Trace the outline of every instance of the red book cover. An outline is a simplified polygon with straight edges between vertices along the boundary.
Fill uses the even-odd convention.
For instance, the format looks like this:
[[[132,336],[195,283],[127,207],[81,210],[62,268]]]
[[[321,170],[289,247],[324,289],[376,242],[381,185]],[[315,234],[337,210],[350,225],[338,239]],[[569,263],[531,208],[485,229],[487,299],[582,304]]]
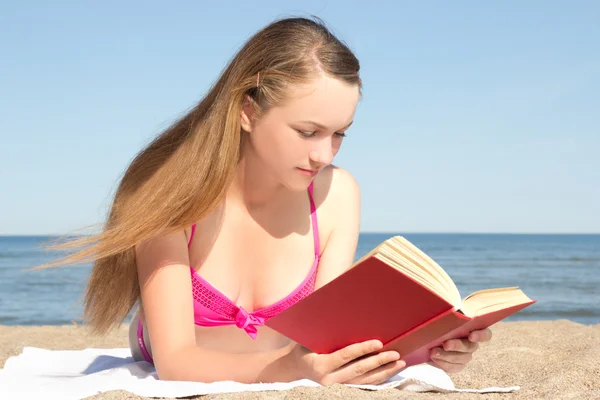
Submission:
[[[465,337],[473,330],[485,328],[535,302],[530,302],[473,318],[466,316],[450,303],[420,283],[374,256],[370,256],[351,269],[286,310],[266,321],[265,325],[279,332],[312,351],[322,354],[330,353],[355,343],[378,338],[385,346],[381,351],[392,349],[397,350],[408,365],[429,361],[429,349],[451,338]]]

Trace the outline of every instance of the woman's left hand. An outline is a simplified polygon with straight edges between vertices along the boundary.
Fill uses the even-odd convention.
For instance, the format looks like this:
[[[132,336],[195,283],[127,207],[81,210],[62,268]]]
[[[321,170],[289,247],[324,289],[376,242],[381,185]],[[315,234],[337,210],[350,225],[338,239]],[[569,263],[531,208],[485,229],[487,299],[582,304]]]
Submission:
[[[440,347],[436,347],[430,350],[431,359],[430,364],[440,368],[449,373],[455,373],[461,371],[472,359],[472,355],[478,348],[480,343],[489,341],[492,337],[491,329],[487,328],[485,329],[471,332],[467,338],[457,339],[452,339],[445,342]]]

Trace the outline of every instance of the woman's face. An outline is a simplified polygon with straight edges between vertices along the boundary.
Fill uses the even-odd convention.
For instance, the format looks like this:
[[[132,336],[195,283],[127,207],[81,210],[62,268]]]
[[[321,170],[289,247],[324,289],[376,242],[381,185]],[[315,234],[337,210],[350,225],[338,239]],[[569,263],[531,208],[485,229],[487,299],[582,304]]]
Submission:
[[[259,120],[251,124],[245,107],[242,116],[242,128],[250,134],[248,140],[250,149],[267,173],[288,188],[295,190],[305,189],[319,171],[331,163],[341,146],[345,130],[351,125],[359,98],[359,87],[322,75],[311,83],[293,88],[284,104],[270,108]]]

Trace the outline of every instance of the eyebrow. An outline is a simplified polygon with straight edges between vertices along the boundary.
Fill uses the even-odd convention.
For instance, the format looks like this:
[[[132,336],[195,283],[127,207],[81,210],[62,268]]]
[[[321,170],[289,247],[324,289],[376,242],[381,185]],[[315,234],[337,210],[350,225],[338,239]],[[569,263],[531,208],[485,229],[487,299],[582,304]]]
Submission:
[[[299,121],[298,123],[304,124],[308,124],[313,126],[321,130],[327,130],[328,128],[324,125],[314,121]],[[347,129],[351,126],[354,121],[351,121],[348,125],[343,128],[342,129],[342,130]]]

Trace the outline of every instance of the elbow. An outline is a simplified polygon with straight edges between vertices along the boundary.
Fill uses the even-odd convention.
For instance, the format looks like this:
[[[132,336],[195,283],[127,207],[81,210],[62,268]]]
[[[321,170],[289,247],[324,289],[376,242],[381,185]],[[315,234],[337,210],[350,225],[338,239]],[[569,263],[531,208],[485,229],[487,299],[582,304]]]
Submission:
[[[197,355],[187,349],[167,354],[162,357],[155,358],[155,367],[158,379],[164,381],[186,381],[208,383],[216,381],[210,372],[193,360],[197,359]]]
[[[165,381],[184,381],[189,380],[189,372],[186,367],[187,363],[183,352],[171,352],[169,353],[154,357],[154,364],[158,379]]]
[[[177,372],[168,370],[164,370],[158,371],[158,368],[157,371],[157,376],[158,380],[165,381],[182,381],[182,380]]]
[[[183,381],[183,375],[181,369],[176,367],[176,363],[171,363],[159,362],[155,361],[155,367],[158,379],[165,381]]]
[[[210,380],[205,379],[197,373],[195,374],[191,371],[187,370],[182,366],[177,366],[172,364],[169,365],[156,366],[157,378],[162,381],[187,381],[207,383],[211,383]]]
[[[177,381],[181,382],[185,381],[194,382],[208,383],[212,383],[217,381],[218,379],[210,378],[205,374],[201,371],[190,371],[185,369],[181,367],[166,366],[162,366],[159,370],[158,366],[156,369],[157,373],[157,378],[162,381]]]

